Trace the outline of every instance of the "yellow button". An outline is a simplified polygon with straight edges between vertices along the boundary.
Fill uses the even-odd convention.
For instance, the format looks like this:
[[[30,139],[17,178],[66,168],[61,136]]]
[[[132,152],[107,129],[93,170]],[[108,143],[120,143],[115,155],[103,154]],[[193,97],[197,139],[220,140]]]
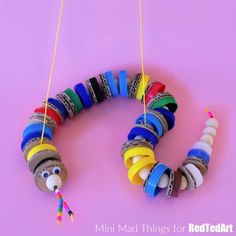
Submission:
[[[143,157],[149,156],[153,158],[151,159],[155,159],[155,155],[152,149],[144,146],[139,147],[139,146],[135,147],[134,147],[127,150],[124,154],[124,163],[127,168],[129,168],[131,167],[133,163],[132,158],[135,156],[145,156]]]
[[[148,75],[143,75],[145,76],[142,76],[140,81],[139,84],[136,95],[136,99],[141,100],[141,99],[143,95],[143,91],[145,91],[145,89],[150,78]]]
[[[144,157],[139,160],[134,164],[131,166],[128,172],[128,177],[131,183],[135,185],[140,185],[144,183],[144,181],[139,175],[140,170],[141,170],[146,167],[152,168],[156,163],[156,161],[151,157]]]
[[[51,150],[57,152],[57,150],[55,146],[51,144],[40,144],[36,146],[30,150],[27,156],[27,161],[28,161],[37,153],[41,151],[47,150]]]

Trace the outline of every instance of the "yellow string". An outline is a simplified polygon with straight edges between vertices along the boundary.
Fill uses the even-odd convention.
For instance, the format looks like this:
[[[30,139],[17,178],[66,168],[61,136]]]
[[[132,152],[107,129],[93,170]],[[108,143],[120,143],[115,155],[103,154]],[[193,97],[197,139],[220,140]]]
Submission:
[[[145,93],[145,89],[144,74],[144,67],[143,50],[143,35],[142,28],[143,30],[142,17],[142,0],[139,0],[139,26],[140,30],[139,28],[140,34],[140,48],[141,64],[142,81],[143,83],[143,102],[144,118],[144,122],[146,125],[146,102],[144,94]]]
[[[41,143],[43,143],[44,134],[45,130],[46,121],[48,105],[48,101],[51,85],[51,83],[54,71],[55,62],[57,49],[58,43],[59,34],[61,26],[61,21],[64,4],[64,0],[61,0],[59,16],[58,15],[57,29],[56,33],[54,46],[53,53],[52,62],[51,67],[50,74],[48,82],[46,98],[45,107],[44,118],[43,122],[43,126],[41,138]]]

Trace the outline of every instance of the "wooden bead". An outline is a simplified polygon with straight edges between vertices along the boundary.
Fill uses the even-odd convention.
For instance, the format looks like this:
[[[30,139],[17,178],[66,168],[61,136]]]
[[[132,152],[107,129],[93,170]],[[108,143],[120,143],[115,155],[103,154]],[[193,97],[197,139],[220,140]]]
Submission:
[[[49,190],[54,191],[55,187],[58,189],[60,189],[62,185],[62,181],[59,175],[53,174],[54,175],[50,175],[46,180],[46,185]]]
[[[133,160],[133,163],[135,163],[143,157],[141,156],[138,155],[134,156],[132,160]]]
[[[187,188],[188,184],[186,177],[182,175],[181,182],[180,190],[185,190]]]
[[[158,187],[161,188],[166,188],[168,185],[169,180],[169,176],[167,174],[163,174],[158,184]]]
[[[205,134],[203,135],[202,135],[200,139],[201,141],[206,143],[210,145],[211,147],[213,145],[214,141],[213,137],[211,135]]]
[[[205,126],[208,127],[212,127],[216,129],[217,129],[219,125],[218,120],[217,122],[216,118],[213,117],[213,118],[206,119],[208,120],[205,122]]]
[[[151,168],[147,167],[143,168],[141,171],[140,169],[139,175],[141,179],[146,180],[148,178]]]
[[[214,139],[216,135],[216,129],[212,127],[205,127],[203,131],[203,134],[211,135]]]

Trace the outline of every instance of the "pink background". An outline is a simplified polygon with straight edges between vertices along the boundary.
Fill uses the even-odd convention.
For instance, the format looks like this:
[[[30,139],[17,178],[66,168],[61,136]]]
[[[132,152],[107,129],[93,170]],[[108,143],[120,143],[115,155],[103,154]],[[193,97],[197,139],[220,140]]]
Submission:
[[[32,174],[28,170],[20,149],[22,131],[30,114],[45,98],[60,1],[0,0],[0,68],[1,90],[1,148],[0,183],[1,187],[0,228],[0,235],[98,235],[95,231],[95,224],[140,224],[145,223],[169,226],[176,224],[186,226],[190,223],[235,223],[235,169],[235,125],[236,115],[235,111],[236,39],[236,2],[232,0],[197,0],[162,1],[150,0],[143,3],[144,56],[146,73],[150,74],[152,78],[160,80],[167,84],[167,89],[175,95],[180,107],[176,115],[176,127],[162,139],[156,150],[157,158],[173,168],[181,164],[189,148],[200,136],[206,116],[203,110],[207,106],[213,110],[220,123],[209,170],[204,183],[196,192],[181,192],[179,199],[166,199],[163,194],[153,200],[144,194],[141,187],[132,186],[128,181],[127,172],[120,157],[120,146],[124,141],[137,116],[142,112],[142,107],[138,101],[119,98],[94,106],[93,109],[83,112],[72,121],[68,120],[55,134],[55,142],[69,171],[69,179],[62,192],[75,212],[75,221],[72,225],[65,213],[61,228],[56,223],[57,200],[53,194],[41,193],[34,185]],[[55,71],[51,92],[51,96],[92,76],[112,69],[116,75],[120,69],[127,69],[131,76],[140,69],[138,1],[84,0],[78,1],[66,0],[64,10]]]

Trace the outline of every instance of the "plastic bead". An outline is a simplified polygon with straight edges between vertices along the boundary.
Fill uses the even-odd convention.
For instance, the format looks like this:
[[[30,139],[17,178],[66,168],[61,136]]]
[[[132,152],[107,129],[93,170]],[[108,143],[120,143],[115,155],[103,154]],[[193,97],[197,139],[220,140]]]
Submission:
[[[77,114],[78,113],[83,110],[83,105],[80,99],[72,89],[69,88],[64,91],[69,97],[71,101],[74,105],[76,109]]]
[[[121,70],[123,71],[120,71],[118,76],[119,78],[119,89],[120,95],[124,97],[128,97],[128,85],[127,74],[126,70]]]
[[[107,81],[111,91],[112,96],[115,97],[119,95],[118,90],[118,89],[117,85],[116,80],[113,75],[111,71],[109,71],[105,73],[105,77]]]
[[[133,163],[134,162],[133,157],[138,156],[147,156],[154,160],[154,153],[152,149],[145,147],[131,147],[133,148],[129,148],[124,154],[124,163],[127,168],[130,168]],[[136,158],[137,160],[137,157]]]
[[[176,102],[174,97],[169,93],[167,92],[163,92],[165,93],[160,93],[153,97],[147,105],[150,110],[152,110],[156,108],[160,108],[166,106],[164,107],[168,107],[169,110],[174,113],[177,110],[178,106]]]
[[[96,98],[96,103],[100,103],[104,101],[104,93],[103,93],[97,80],[96,77],[93,77],[89,79],[89,82],[91,86],[90,88],[90,92],[92,89]]]
[[[76,85],[75,84],[74,89],[77,95],[80,98],[84,108],[90,108],[92,105],[92,100],[85,87],[82,83],[80,83]]]
[[[156,196],[161,190],[162,189],[158,187],[158,184],[160,180],[164,173],[165,173],[169,172],[169,168],[165,165],[163,163],[159,163],[155,165],[151,171],[149,176],[145,183],[144,187],[144,191],[149,195],[152,196]]]
[[[68,117],[68,113],[65,107],[61,102],[56,99],[52,98],[49,98],[48,101],[48,103],[53,105],[57,107],[64,119],[64,120]]]
[[[132,140],[133,139],[137,136],[141,136],[148,140],[152,143],[153,147],[155,147],[159,140],[158,141],[158,137],[157,134],[153,131],[149,130],[147,127],[143,126],[139,125],[141,126],[137,126],[133,128],[132,128],[128,135],[128,140]]]
[[[142,78],[141,79],[139,83],[136,95],[136,99],[141,100],[141,99],[143,95],[143,89],[144,91],[150,78],[148,75],[144,75],[140,77]]]
[[[170,130],[174,127],[175,121],[175,117],[174,113],[173,113],[166,108],[162,107],[163,108],[157,108],[153,109],[161,113],[165,118],[168,124],[168,130]]]
[[[211,156],[212,151],[212,147],[208,144],[202,141],[196,141],[198,142],[194,143],[193,148],[199,149],[203,150],[208,153],[209,156]]]
[[[149,124],[150,124],[155,128],[155,132],[156,132],[159,138],[163,136],[164,134],[163,124],[162,123],[158,117],[154,114],[150,113],[146,113],[146,115],[144,118],[144,114],[143,114],[136,119],[136,124],[142,124],[144,123],[144,119],[146,118],[146,122]]]
[[[43,124],[40,123],[40,124],[35,123],[37,124],[32,124],[26,127],[23,132],[23,138],[25,138],[25,137],[34,133],[39,133],[41,132],[42,134]],[[53,135],[51,128],[49,126],[45,125],[45,129],[44,131],[46,135],[50,137],[51,140]]]
[[[61,124],[63,120],[62,119],[60,115],[53,109],[49,107],[47,109],[47,115],[49,116],[56,121],[57,125]],[[39,113],[40,113],[44,114],[45,112],[45,107],[39,107],[41,108],[36,108],[34,111],[34,112]]]
[[[209,154],[205,151],[201,149],[190,149],[187,156],[190,157],[196,157],[202,159],[204,161],[208,164],[208,163],[210,159],[210,158]]]
[[[140,179],[139,173],[143,168],[148,167],[146,168],[150,167],[150,168],[157,162],[154,159],[148,156],[148,157],[141,158],[141,159],[136,162],[136,163],[131,166],[128,172],[128,177],[131,183],[135,185],[139,185],[144,183],[144,181],[141,177]]]
[[[26,145],[33,140],[38,139],[36,138],[41,138],[42,132],[41,130],[40,132],[29,134],[31,135],[28,135],[24,138],[23,139],[21,144],[21,148],[23,152],[24,150]],[[45,132],[44,137],[51,140],[51,137],[46,133]]]
[[[145,94],[145,103],[148,104],[149,102],[156,94],[164,92],[166,86],[160,82],[156,81],[151,83],[150,84],[146,89]],[[143,97],[141,101],[143,104],[143,99],[144,101]]]

